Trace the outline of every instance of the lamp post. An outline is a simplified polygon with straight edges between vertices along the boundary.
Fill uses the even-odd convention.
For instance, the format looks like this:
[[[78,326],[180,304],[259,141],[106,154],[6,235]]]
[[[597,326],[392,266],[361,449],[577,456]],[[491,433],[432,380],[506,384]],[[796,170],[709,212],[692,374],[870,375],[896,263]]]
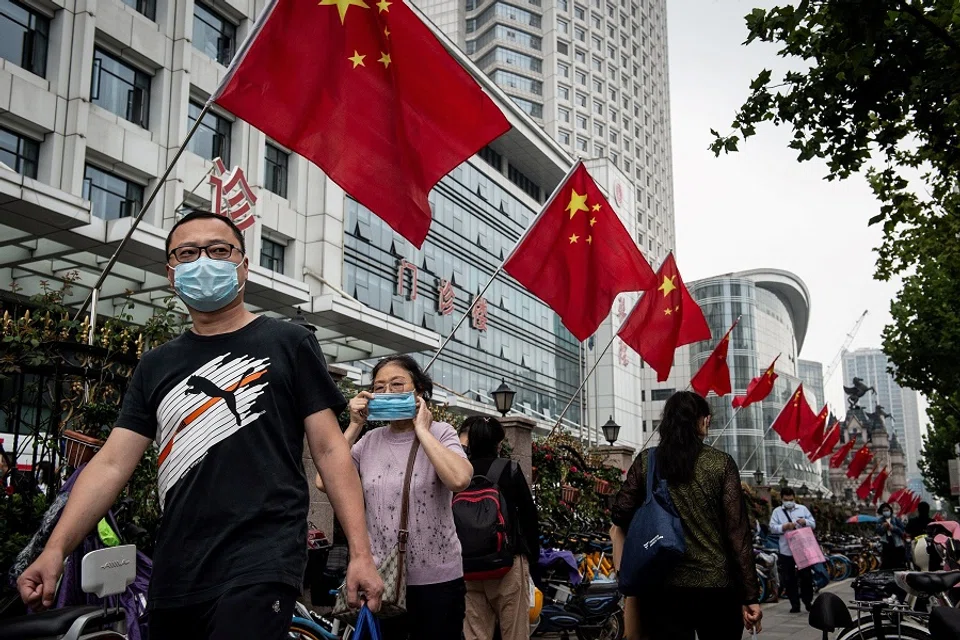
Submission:
[[[802,484],[798,491],[799,495],[803,497],[804,497],[808,496],[810,492],[808,487],[805,483],[803,484]]]
[[[506,385],[505,380],[502,380],[501,385],[491,393],[493,397],[497,410],[504,418],[511,409],[516,392]]]
[[[317,327],[309,322],[305,317],[301,309],[297,308],[295,317],[288,320],[291,323],[302,327],[308,330],[311,334],[315,334]]]
[[[613,420],[612,413],[609,419],[602,427],[605,440],[612,446],[614,445],[618,437],[621,427]]]
[[[823,498],[824,492],[820,489],[819,488],[816,492],[816,496],[818,501],[821,501]]]
[[[764,473],[761,469],[757,469],[754,473],[754,477],[756,482],[756,486],[760,487],[763,483],[764,477]]]
[[[782,476],[779,481],[779,485],[781,489],[782,490],[788,487],[788,482],[784,475]]]

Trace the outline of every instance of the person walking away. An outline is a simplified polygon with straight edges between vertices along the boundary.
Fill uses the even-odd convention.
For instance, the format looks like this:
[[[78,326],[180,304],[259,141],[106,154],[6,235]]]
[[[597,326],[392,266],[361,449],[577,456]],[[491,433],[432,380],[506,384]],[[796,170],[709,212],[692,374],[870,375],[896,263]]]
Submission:
[[[343,436],[352,447],[352,456],[361,478],[365,500],[365,515],[374,557],[378,562],[386,558],[397,543],[403,499],[403,485],[412,448],[417,447],[409,493],[408,536],[405,555],[406,585],[406,614],[380,620],[382,640],[461,640],[465,613],[465,587],[460,544],[456,534],[452,510],[453,493],[461,491],[471,483],[472,469],[453,426],[434,421],[428,405],[433,389],[432,381],[411,356],[388,356],[377,363],[372,372],[372,393],[362,390],[350,402],[350,423]],[[364,432],[370,413],[390,418],[386,426]],[[315,480],[319,489],[326,490],[319,475]]]
[[[358,590],[363,591],[371,608],[377,610],[383,587],[370,550],[359,478],[336,420],[345,402],[329,374],[315,335],[295,324],[252,314],[244,308],[243,291],[249,272],[243,235],[230,219],[208,212],[192,212],[174,224],[166,240],[168,280],[191,313],[192,330],[145,353],[132,376],[115,429],[77,479],[59,521],[38,559],[18,579],[19,594],[31,608],[50,608],[65,560],[104,516],[155,439],[159,449],[158,487],[163,516],[157,538],[148,600],[151,640],[184,640],[250,638],[277,640],[286,638],[305,567],[309,494],[302,459],[305,436],[318,472],[326,478],[331,502],[350,542],[351,557],[346,579],[351,601],[359,605]]]
[[[710,408],[705,399],[693,392],[681,391],[671,396],[665,404],[659,429],[660,443],[656,450],[657,475],[666,480],[672,501],[682,521],[686,552],[663,586],[641,597],[628,599],[628,639],[679,640],[734,640],[742,637],[744,629],[760,632],[762,613],[758,603],[759,588],[753,556],[752,533],[737,465],[729,455],[704,443],[710,424]],[[634,514],[645,500],[647,464],[650,450],[644,450],[634,461],[612,508],[614,555],[618,562]]]
[[[502,577],[474,580],[467,576],[466,615],[464,633],[466,640],[491,640],[498,624],[502,640],[527,640],[530,636],[529,609],[529,588],[531,567],[535,567],[539,554],[539,533],[537,512],[529,486],[517,462],[499,457],[498,452],[505,435],[504,428],[496,418],[475,416],[466,419],[459,430],[460,440],[473,466],[474,477],[485,477],[498,488],[506,507],[506,519],[510,526],[507,538],[510,549],[514,554],[513,563]],[[457,513],[457,502],[454,506],[455,518]]]
[[[930,504],[924,501],[918,504],[918,511],[916,516],[907,521],[905,529],[906,534],[912,538],[915,538],[926,534],[927,526],[933,521],[930,515]]]
[[[893,514],[892,506],[887,502],[879,506],[878,512],[880,519],[877,524],[876,531],[881,540],[881,570],[898,570],[906,568],[906,552],[904,539],[905,533],[905,528],[902,520]]]
[[[812,567],[798,569],[789,546],[786,533],[803,527],[815,529],[815,519],[806,506],[797,503],[794,489],[787,487],[781,491],[782,504],[772,512],[769,527],[770,533],[779,536],[778,565],[778,573],[791,604],[791,613],[799,613],[801,599],[806,610],[810,610],[813,597],[813,588]]]

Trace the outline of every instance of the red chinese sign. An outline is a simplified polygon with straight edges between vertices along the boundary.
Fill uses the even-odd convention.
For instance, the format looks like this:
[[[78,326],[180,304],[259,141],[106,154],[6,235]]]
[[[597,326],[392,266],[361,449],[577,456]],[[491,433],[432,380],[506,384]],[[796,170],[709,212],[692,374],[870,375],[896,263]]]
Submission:
[[[451,281],[443,279],[439,281],[437,307],[438,312],[442,315],[448,315],[452,313],[454,309],[455,290]]]
[[[629,352],[626,343],[621,340],[618,340],[619,344],[619,350],[618,355],[619,363],[625,367],[629,365]]]
[[[416,300],[418,289],[418,269],[416,265],[402,258],[398,263],[397,284],[397,295],[405,297],[410,300]],[[405,296],[406,284],[406,274],[410,273],[410,291],[409,296]]]
[[[404,259],[400,259],[397,264],[396,287],[396,294],[409,300],[416,300],[418,293],[418,281],[419,271],[416,265]],[[442,315],[451,315],[455,309],[456,290],[452,280],[438,279],[437,288],[436,311]],[[479,298],[471,311],[471,326],[475,329],[482,332],[487,331],[488,321],[488,304],[484,298]]]
[[[254,224],[255,220],[253,208],[257,201],[257,197],[247,182],[243,171],[238,165],[228,172],[221,159],[217,157],[214,161],[214,167],[209,179],[214,191],[212,200],[214,213],[230,218],[240,230],[245,230]]]
[[[617,316],[621,323],[624,321],[627,316],[626,305],[626,298],[621,297],[618,302]]]
[[[471,312],[472,322],[472,326],[479,331],[483,332],[487,330],[487,324],[488,320],[487,313],[487,301],[483,298],[479,298],[475,303]]]

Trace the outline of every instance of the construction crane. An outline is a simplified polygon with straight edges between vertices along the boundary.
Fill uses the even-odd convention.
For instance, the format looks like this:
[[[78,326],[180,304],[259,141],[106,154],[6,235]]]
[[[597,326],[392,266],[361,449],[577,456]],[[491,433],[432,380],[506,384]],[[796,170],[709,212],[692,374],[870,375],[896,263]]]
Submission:
[[[827,384],[840,363],[844,352],[846,351],[854,339],[860,328],[864,319],[868,313],[866,309],[859,317],[851,330],[847,335],[843,344],[835,357],[828,367],[824,375],[823,384]]]

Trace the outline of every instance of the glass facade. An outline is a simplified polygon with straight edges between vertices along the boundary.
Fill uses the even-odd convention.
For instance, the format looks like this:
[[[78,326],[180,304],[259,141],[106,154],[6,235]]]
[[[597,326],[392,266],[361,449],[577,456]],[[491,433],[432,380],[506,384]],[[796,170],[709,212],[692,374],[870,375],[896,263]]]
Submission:
[[[344,225],[344,289],[363,304],[418,326],[447,335],[511,249],[537,212],[485,174],[486,165],[471,159],[443,178],[429,196],[434,220],[422,250],[416,250],[365,208],[348,198]],[[506,275],[500,275],[484,295],[486,313],[465,322],[430,371],[434,381],[449,390],[477,399],[476,392],[487,395],[504,380],[517,392],[514,407],[526,404],[536,411],[556,417],[580,382],[578,343],[549,308]],[[575,422],[579,413],[579,403],[575,403],[566,416]],[[414,354],[424,364],[433,353]]]
[[[9,61],[41,77],[45,77],[46,69],[50,22],[48,18],[12,0],[0,0],[0,57]]]
[[[731,405],[732,396],[717,397],[712,395],[708,398],[713,414],[710,438],[718,438],[712,445],[732,455],[746,478],[759,468],[763,470],[765,481],[774,483],[783,475],[794,487],[805,483],[811,487],[820,486],[820,477],[796,444],[787,445],[769,428],[800,382],[796,368],[796,338],[790,313],[777,295],[748,278],[725,277],[702,280],[688,285],[691,294],[701,307],[714,336],[723,336],[736,319],[740,318],[737,328],[733,331],[727,358],[734,395],[743,395],[752,379],[760,375],[779,354],[776,371],[779,376],[770,395],[764,401],[735,412]],[[717,342],[712,340],[690,345],[691,371],[698,371],[711,353]]]

